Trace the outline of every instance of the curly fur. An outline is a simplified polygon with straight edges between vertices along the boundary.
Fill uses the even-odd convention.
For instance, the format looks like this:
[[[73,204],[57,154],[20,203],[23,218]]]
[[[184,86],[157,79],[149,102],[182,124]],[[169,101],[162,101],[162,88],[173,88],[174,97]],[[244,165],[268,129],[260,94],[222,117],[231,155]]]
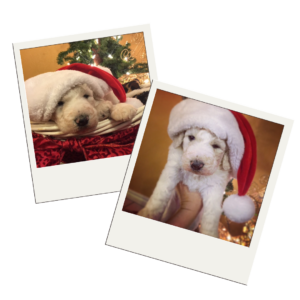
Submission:
[[[222,212],[222,204],[223,194],[230,177],[231,166],[229,161],[228,148],[225,140],[219,138],[211,132],[204,129],[194,127],[178,134],[174,139],[172,144],[169,149],[168,161],[147,204],[138,214],[145,217],[166,222],[166,216],[170,214],[165,210],[170,208],[169,200],[178,206],[175,195],[175,188],[178,183],[182,182],[187,185],[190,191],[197,191],[201,194],[203,201],[203,207],[197,217],[191,225],[189,229],[194,230],[201,224],[200,232],[214,237],[218,237],[218,227],[220,216]],[[194,167],[195,162],[201,162],[201,168],[197,170],[197,163]]]
[[[83,133],[96,127],[99,121],[107,118],[111,118],[117,121],[126,121],[132,119],[136,112],[136,102],[132,105],[128,103],[117,103],[119,102],[112,92],[106,95],[104,99],[100,98],[94,94],[91,88],[86,84],[81,84],[67,91],[57,104],[51,117],[51,118],[58,126],[63,133]],[[78,119],[84,117],[87,121],[87,123],[79,126]]]

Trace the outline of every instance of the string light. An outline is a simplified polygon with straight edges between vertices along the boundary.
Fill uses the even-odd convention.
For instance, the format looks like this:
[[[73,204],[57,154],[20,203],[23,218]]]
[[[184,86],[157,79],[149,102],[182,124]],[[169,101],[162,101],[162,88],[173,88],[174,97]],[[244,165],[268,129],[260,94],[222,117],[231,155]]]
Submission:
[[[95,43],[98,44],[98,40],[96,39],[95,38]]]
[[[125,74],[129,75],[131,73],[128,72]]]
[[[108,56],[111,60],[113,57],[110,53]]]
[[[128,58],[126,57],[123,59],[126,61],[128,61]]]
[[[149,81],[147,78],[144,82],[144,83],[148,83]]]
[[[92,57],[94,59],[96,57],[95,53]]]

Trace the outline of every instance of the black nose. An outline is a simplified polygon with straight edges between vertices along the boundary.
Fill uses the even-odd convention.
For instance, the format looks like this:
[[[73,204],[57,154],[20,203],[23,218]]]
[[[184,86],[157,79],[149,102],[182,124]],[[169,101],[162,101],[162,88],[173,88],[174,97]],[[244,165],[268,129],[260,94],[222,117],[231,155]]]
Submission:
[[[199,171],[203,168],[204,164],[203,162],[196,160],[195,161],[191,161],[190,164],[191,168],[195,171]]]
[[[89,121],[89,117],[86,115],[81,115],[74,120],[77,126],[82,127],[86,126],[87,125]]]

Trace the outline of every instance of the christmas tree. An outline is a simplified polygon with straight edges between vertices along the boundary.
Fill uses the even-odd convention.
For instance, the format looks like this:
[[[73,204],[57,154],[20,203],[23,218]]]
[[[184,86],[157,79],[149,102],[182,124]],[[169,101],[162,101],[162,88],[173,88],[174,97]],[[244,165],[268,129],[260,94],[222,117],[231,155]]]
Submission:
[[[136,63],[136,59],[131,56],[130,42],[122,45],[118,42],[122,40],[122,36],[117,36],[115,37],[109,37],[75,42],[69,43],[70,46],[68,50],[60,52],[57,58],[57,63],[62,65],[66,62],[70,63],[81,63],[91,65],[101,65],[109,68],[115,77],[118,78],[125,74],[129,74],[144,73],[148,72],[148,63]]]

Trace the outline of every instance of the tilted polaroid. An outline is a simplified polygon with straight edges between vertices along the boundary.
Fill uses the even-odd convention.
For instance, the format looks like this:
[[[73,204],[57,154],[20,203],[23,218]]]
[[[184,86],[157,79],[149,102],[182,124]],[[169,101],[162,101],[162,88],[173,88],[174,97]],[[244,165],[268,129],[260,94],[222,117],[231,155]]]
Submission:
[[[151,81],[157,77],[149,24],[126,28],[122,28],[43,40],[13,44],[26,135],[36,203],[119,191],[133,147],[150,88]]]
[[[151,88],[147,104],[111,225],[106,244],[112,246],[245,284],[247,283],[255,254],[285,150],[292,125],[291,120],[225,101],[154,81]]]

